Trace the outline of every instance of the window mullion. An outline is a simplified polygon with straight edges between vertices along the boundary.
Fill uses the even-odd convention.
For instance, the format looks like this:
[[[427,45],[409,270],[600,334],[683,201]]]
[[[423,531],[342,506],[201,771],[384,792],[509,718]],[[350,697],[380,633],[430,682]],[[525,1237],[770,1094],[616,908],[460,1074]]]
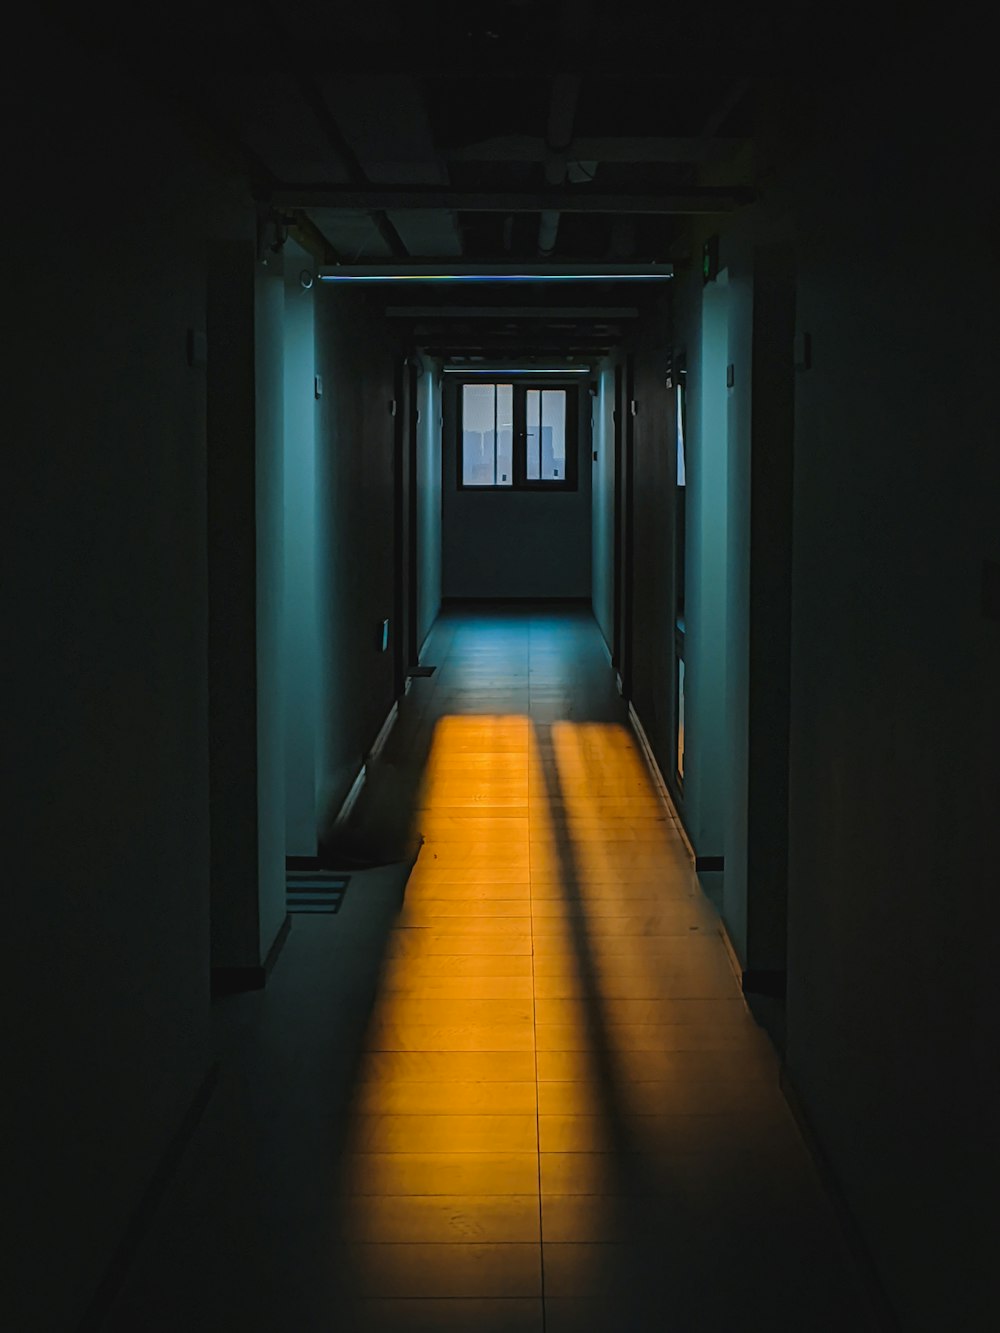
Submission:
[[[545,481],[545,477],[543,471],[541,471],[541,443],[545,438],[545,393],[544,389],[539,389],[539,481]]]

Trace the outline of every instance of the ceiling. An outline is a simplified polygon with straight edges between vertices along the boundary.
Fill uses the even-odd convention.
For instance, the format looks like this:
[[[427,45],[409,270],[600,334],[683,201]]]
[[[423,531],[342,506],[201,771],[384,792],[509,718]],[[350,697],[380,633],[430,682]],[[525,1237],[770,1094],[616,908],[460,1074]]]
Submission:
[[[835,13],[818,32],[815,12],[755,5],[727,14],[717,6],[649,6],[648,0],[493,0],[488,5],[470,0],[374,0],[348,5],[311,0],[194,10],[188,24],[173,10],[142,13],[141,37],[172,97],[179,98],[237,154],[270,225],[293,228],[327,264],[406,264],[430,260],[509,265],[668,262],[686,254],[691,218],[717,217],[751,205],[757,189],[759,118],[776,87],[802,89],[851,67],[879,45],[870,23],[863,46]],[[435,288],[421,284],[379,289],[397,327],[414,342],[439,355],[598,356],[619,342],[650,290],[603,283],[538,287],[513,284]]]

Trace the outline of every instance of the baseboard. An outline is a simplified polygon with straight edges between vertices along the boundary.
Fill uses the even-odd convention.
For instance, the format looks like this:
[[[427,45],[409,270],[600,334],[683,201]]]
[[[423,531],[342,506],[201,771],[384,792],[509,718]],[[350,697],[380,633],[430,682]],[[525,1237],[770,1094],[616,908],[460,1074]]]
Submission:
[[[343,826],[357,801],[364,786],[367,775],[366,763],[362,763],[358,772],[340,807],[332,825],[332,831],[335,832]]]
[[[639,717],[631,701],[628,705],[628,716],[639,743],[658,794],[675,824],[688,852],[693,865],[697,859],[696,854],[659,766],[646,733]]]
[[[291,916],[286,912],[284,919],[263,963],[257,965],[234,967],[214,967],[211,971],[211,993],[213,997],[263,989],[288,936],[291,926]]]
[[[629,702],[628,711],[630,721],[639,743],[655,786],[684,843],[693,867],[697,867],[699,861],[713,858],[698,858],[681,820],[640,719],[633,705]],[[742,988],[743,968],[722,916],[716,911],[719,933],[735,978]]]
[[[399,710],[399,703],[394,702],[387,715],[367,754],[365,767],[376,759],[384,746],[393,726],[397,719]]]
[[[784,1000],[786,996],[787,980],[787,974],[785,970],[779,969],[771,969],[747,968],[742,975],[742,987],[745,993],[752,993],[774,999]]]
[[[844,1192],[836,1172],[812,1124],[810,1117],[786,1064],[782,1062],[779,1078],[781,1090],[825,1191],[835,1211],[842,1235],[849,1251],[875,1320],[882,1333],[903,1333],[903,1327],[890,1301],[871,1251]]]
[[[122,1236],[89,1304],[77,1326],[77,1333],[97,1333],[102,1328],[120,1291],[138,1250],[147,1234],[157,1209],[202,1118],[218,1081],[220,1065],[218,1061],[211,1064],[178,1126],[170,1138],[138,1202],[126,1224]]]
[[[717,908],[716,915],[718,919],[719,934],[734,976],[742,992],[744,972],[743,965],[731,936],[726,922]],[[744,997],[744,1004],[749,1008]]]
[[[286,871],[302,871],[317,870],[322,868],[321,859],[317,856],[287,855],[285,862]]]
[[[419,648],[417,656],[417,662],[422,663],[426,649],[439,617],[439,611],[433,618],[430,626]]]
[[[357,801],[366,782],[368,765],[377,757],[384,745],[398,716],[399,704],[396,699],[389,710],[353,782],[346,795],[330,828],[330,836],[334,835],[343,828]]]

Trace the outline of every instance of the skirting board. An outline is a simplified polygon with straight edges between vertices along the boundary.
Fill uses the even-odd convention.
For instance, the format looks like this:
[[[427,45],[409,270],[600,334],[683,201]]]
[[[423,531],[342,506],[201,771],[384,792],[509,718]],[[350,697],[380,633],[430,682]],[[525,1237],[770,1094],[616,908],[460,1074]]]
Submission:
[[[696,861],[696,854],[674,804],[668,787],[663,776],[639,717],[631,701],[628,706],[629,719],[638,739],[655,786],[672,819],[675,823],[692,862]]]
[[[396,700],[389,711],[376,737],[371,746],[366,759],[366,767],[378,756],[386,741],[398,716],[399,708],[398,702]]]
[[[420,663],[422,662],[432,633],[438,619],[438,613],[435,613],[430,626],[419,648],[417,656],[417,662]]]
[[[786,996],[787,982],[787,974],[784,970],[768,969],[755,969],[751,968],[743,971],[742,984],[744,992],[767,997],[773,999],[784,1000]]]
[[[358,798],[364,786],[367,775],[367,765],[363,762],[355,778],[342,803],[332,827],[334,831],[339,830],[346,821]]]
[[[787,1065],[782,1061],[779,1079],[781,1090],[803,1141],[839,1222],[840,1230],[853,1261],[878,1327],[882,1333],[902,1333],[902,1326],[889,1298],[870,1249],[841,1185],[839,1178],[817,1134]]]
[[[332,832],[340,830],[346,821],[358,799],[366,781],[368,765],[378,756],[384,745],[398,716],[399,706],[397,699],[390,708],[342,804],[332,825]]]
[[[263,989],[286,940],[291,926],[291,917],[286,913],[284,920],[262,964],[254,966],[236,967],[216,967],[211,969],[211,992],[213,996],[229,995],[249,991]]]
[[[217,1060],[209,1068],[179,1124],[165,1146],[155,1169],[126,1224],[120,1240],[89,1304],[77,1326],[77,1333],[97,1333],[102,1328],[149,1228],[159,1205],[202,1118],[218,1081],[220,1064]]]
[[[638,739],[654,783],[663,802],[671,816],[685,845],[693,867],[697,864],[696,854],[674,804],[640,719],[631,702],[628,707],[629,718]],[[719,931],[729,962],[735,977],[742,990],[743,969],[721,914],[717,913]]]

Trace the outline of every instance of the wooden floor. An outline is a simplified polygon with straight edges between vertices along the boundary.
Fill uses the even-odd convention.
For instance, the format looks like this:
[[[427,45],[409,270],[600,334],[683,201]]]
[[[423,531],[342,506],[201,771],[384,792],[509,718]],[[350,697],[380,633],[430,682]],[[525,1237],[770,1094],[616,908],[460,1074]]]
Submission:
[[[277,1306],[253,1305],[260,1329],[529,1333],[642,1332],[854,1333],[872,1327],[839,1231],[779,1090],[774,1052],[745,1007],[711,905],[703,898],[674,818],[657,794],[627,721],[598,632],[588,614],[542,612],[458,615],[440,621],[424,653],[435,675],[416,680],[351,822],[356,845],[421,843],[400,911],[388,911],[376,954],[364,946],[367,905],[358,886],[349,887],[342,916],[298,920],[256,1021],[270,1026],[271,1064],[256,1055],[253,1079],[278,1086],[265,1097],[270,1135],[296,1141],[272,1152],[273,1189],[285,1200],[244,1246],[276,1254],[275,1227],[299,1236],[277,1282]],[[365,977],[375,993],[364,1026],[350,1035],[328,1002],[348,976]],[[125,1306],[116,1328],[151,1319],[149,1300]]]

